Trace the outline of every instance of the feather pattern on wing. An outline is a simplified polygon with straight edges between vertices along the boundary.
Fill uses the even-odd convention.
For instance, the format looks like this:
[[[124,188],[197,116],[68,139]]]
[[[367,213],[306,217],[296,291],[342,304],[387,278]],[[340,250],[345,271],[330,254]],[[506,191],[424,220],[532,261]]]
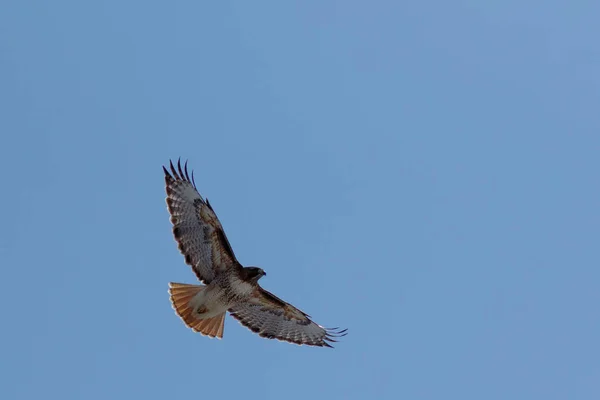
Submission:
[[[310,320],[310,316],[288,303],[278,298],[271,293],[259,287],[254,296],[247,302],[239,304],[228,310],[233,317],[239,320],[241,324],[263,337],[285,341],[301,345],[333,347],[327,342],[337,342],[334,338],[346,335],[346,330],[331,329],[325,328]]]
[[[206,284],[210,283],[218,272],[233,268],[242,268],[238,263],[220,222],[207,199],[203,199],[196,188],[192,173],[191,180],[188,173],[186,161],[183,169],[179,160],[176,167],[170,162],[170,172],[164,167],[167,196],[166,200],[173,227],[173,233],[179,249],[185,258],[185,262],[192,267],[199,280]]]

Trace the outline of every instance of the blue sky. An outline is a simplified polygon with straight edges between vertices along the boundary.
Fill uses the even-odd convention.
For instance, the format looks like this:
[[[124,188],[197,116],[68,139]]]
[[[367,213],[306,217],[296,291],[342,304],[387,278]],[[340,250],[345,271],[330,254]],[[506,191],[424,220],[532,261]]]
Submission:
[[[254,398],[267,399],[600,399],[600,211],[600,46],[600,3],[544,1],[390,1],[216,2],[180,1],[28,2],[8,0],[0,14],[0,157],[4,174],[0,242],[2,273],[0,351],[1,397],[8,399]],[[162,165],[179,156],[189,160],[201,192],[211,200],[240,262],[265,268],[264,287],[311,314],[322,325],[348,327],[350,332],[334,350],[303,347],[262,339],[227,317],[224,341],[209,340],[187,329],[172,311],[167,294],[168,281],[192,283],[196,279],[175,247],[166,210]]]

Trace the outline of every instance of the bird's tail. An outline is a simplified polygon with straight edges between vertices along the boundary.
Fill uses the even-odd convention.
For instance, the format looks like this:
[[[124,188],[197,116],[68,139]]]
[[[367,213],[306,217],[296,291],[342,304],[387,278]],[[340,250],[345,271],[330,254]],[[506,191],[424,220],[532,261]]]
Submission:
[[[197,318],[194,314],[194,308],[191,304],[192,299],[199,293],[206,288],[206,286],[175,283],[171,282],[169,285],[169,291],[171,302],[177,314],[184,322],[188,327],[195,331],[212,338],[216,337],[220,339],[223,337],[225,312],[214,317],[206,319]]]

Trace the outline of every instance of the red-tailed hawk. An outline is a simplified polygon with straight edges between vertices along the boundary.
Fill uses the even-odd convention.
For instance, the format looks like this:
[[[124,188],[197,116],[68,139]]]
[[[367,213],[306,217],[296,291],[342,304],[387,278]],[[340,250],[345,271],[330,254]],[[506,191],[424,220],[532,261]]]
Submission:
[[[170,283],[169,291],[173,308],[186,325],[195,331],[210,337],[222,338],[226,310],[248,328],[263,337],[285,341],[301,345],[333,347],[327,342],[336,342],[334,338],[346,335],[346,330],[331,329],[325,328],[313,322],[307,314],[265,290],[258,284],[258,280],[266,274],[260,267],[243,267],[237,260],[220,223],[208,200],[203,199],[197,190],[192,173],[192,178],[188,175],[187,161],[182,169],[180,161],[177,165],[177,170],[170,161],[170,173],[164,166],[167,196],[166,200],[172,223],[174,236],[187,264],[191,266],[198,278],[206,286],[175,283]]]

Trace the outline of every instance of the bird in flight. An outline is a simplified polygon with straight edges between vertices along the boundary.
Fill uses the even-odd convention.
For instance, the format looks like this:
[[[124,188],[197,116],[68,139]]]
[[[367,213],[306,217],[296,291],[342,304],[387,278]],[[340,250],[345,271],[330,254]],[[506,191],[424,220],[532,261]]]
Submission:
[[[336,342],[335,338],[346,336],[346,330],[324,328],[311,320],[309,315],[262,288],[257,281],[267,274],[263,269],[256,267],[243,267],[237,260],[221,224],[208,200],[203,198],[197,190],[192,172],[190,179],[186,162],[183,167],[179,159],[176,167],[170,161],[170,171],[164,167],[167,197],[166,201],[173,229],[173,235],[186,262],[204,285],[195,285],[170,282],[169,287],[170,300],[177,314],[189,328],[206,336],[223,338],[225,316],[227,311],[243,325],[262,337],[281,340],[301,345],[332,347],[330,342]]]

